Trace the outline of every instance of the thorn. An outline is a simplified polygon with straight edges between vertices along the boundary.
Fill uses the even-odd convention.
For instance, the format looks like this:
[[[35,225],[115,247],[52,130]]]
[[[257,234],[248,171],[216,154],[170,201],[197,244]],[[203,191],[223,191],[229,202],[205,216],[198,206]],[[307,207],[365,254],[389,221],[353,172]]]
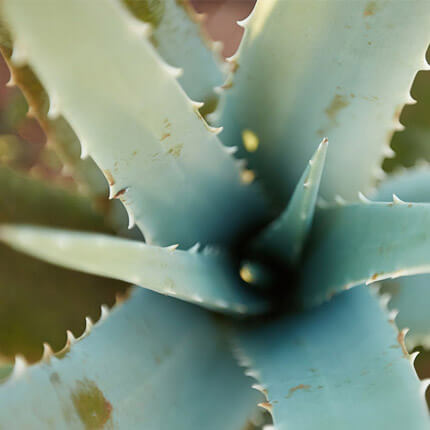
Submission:
[[[53,120],[57,119],[60,115],[60,109],[58,96],[56,94],[52,94],[49,98],[49,108],[47,114],[48,119]]]
[[[124,204],[124,206],[126,210],[128,217],[129,220],[128,225],[128,229],[132,229],[133,228],[135,224],[135,220],[134,213],[133,213],[131,208]]]
[[[200,246],[201,246],[199,242],[196,243],[196,244],[189,248],[188,252],[192,253],[190,254],[195,254],[199,252]]]
[[[85,320],[86,326],[85,324],[85,329],[83,335],[83,336],[87,336],[91,331],[93,326],[93,323],[90,317],[86,317]]]
[[[144,38],[148,38],[152,35],[153,31],[151,24],[147,23],[148,22],[143,22],[132,17],[129,23],[129,27],[134,33],[140,37]]]
[[[361,202],[367,204],[372,203],[371,200],[368,199],[362,192],[358,192],[358,197]]]
[[[42,363],[49,363],[52,356],[54,356],[54,353],[51,347],[48,343],[44,342],[43,345],[43,352],[41,360]]]
[[[346,202],[340,195],[336,195],[334,198],[334,200],[337,204],[342,206],[346,204]]]
[[[224,45],[222,41],[217,40],[212,42],[212,49],[216,54],[221,55],[224,48]]]
[[[15,357],[15,361],[13,369],[11,374],[10,377],[11,380],[16,380],[22,377],[25,373],[27,368],[28,368],[28,364],[24,356],[20,355],[16,355]]]
[[[84,141],[79,142],[81,143],[81,151],[80,158],[83,160],[85,160],[89,155],[86,149],[86,147],[83,142]]]
[[[389,145],[388,145],[383,148],[383,155],[387,158],[394,158],[396,154],[393,150]]]
[[[260,402],[262,403],[258,403],[258,407],[259,406],[266,410],[270,413],[272,412],[273,407],[271,403],[269,402]]]
[[[425,395],[427,390],[430,385],[430,378],[427,378],[420,381],[420,386],[423,398]]]
[[[69,348],[76,343],[76,339],[72,332],[69,330],[66,331],[67,339],[66,344],[68,348]]]
[[[13,50],[10,59],[12,63],[18,67],[24,66],[27,62],[27,55],[25,50],[18,40],[16,40],[14,44]]]
[[[261,379],[260,378],[260,375],[258,371],[256,370],[251,369],[247,369],[244,373],[245,375],[253,378],[257,380]]]
[[[170,252],[172,252],[176,250],[178,248],[179,244],[174,244],[169,246],[168,246],[163,249],[165,249]]]
[[[399,198],[396,194],[393,194],[392,197],[392,201],[393,205],[402,205],[407,204]]]
[[[205,122],[206,126],[209,131],[210,132],[216,135],[220,134],[223,130],[223,127],[215,127],[211,126]]]
[[[234,155],[238,150],[238,147],[236,146],[225,146],[223,145],[224,150],[230,155]]]
[[[202,102],[191,100],[191,102],[193,109],[197,111],[204,106],[204,102]]]
[[[409,357],[411,365],[414,367],[414,363],[416,359],[417,356],[419,355],[420,351],[415,351],[411,353],[410,353]]]
[[[16,84],[16,82],[13,76],[12,72],[10,73],[10,77],[9,79],[5,85],[7,86],[5,87],[14,87]]]
[[[110,312],[108,307],[105,305],[101,305],[101,315],[98,321],[98,323],[105,321],[108,317]]]
[[[29,105],[26,115],[26,117],[31,118],[35,118],[36,116],[36,112],[33,106]]]
[[[183,75],[183,69],[181,68],[175,67],[170,65],[166,63],[163,63],[164,66],[167,71],[170,75],[176,79]]]

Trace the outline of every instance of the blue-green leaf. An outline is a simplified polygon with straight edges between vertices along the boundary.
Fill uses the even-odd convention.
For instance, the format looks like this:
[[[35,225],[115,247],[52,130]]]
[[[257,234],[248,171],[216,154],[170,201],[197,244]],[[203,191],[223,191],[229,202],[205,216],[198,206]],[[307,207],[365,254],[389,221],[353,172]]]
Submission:
[[[426,167],[420,167],[408,170],[404,170],[399,173],[394,173],[379,185],[378,189],[370,195],[370,198],[381,201],[391,201],[393,194],[394,194],[403,200],[411,202],[430,202],[430,169],[427,165]]]
[[[307,238],[313,219],[318,192],[325,161],[328,141],[324,139],[313,157],[309,162],[301,178],[296,187],[292,197],[288,205],[281,215],[267,227],[263,231],[253,242],[253,246],[258,250],[264,251],[264,253],[288,264],[295,263],[300,256],[304,243]]]
[[[375,182],[392,132],[399,126],[398,117],[401,107],[410,100],[409,92],[415,73],[425,66],[425,53],[430,41],[430,3],[426,0],[387,1],[383,0],[326,1],[282,0],[260,0],[245,26],[246,33],[237,56],[238,69],[233,79],[232,88],[228,90],[220,123],[224,128],[221,138],[227,145],[240,145],[242,130],[249,129],[256,133],[260,142],[259,149],[248,154],[242,149],[238,154],[247,156],[251,165],[280,205],[290,196],[303,166],[310,157],[315,140],[327,136],[332,146],[327,158],[326,172],[321,184],[321,195],[328,200],[338,193],[348,199],[355,199],[357,191],[367,192]]]
[[[252,314],[267,311],[268,303],[248,290],[246,284],[240,280],[239,270],[230,260],[228,256],[209,248],[199,252],[197,246],[188,251],[178,250],[173,246],[165,248],[149,245],[142,242],[105,235],[28,226],[9,226],[5,225],[0,228],[0,239],[16,249],[46,261],[68,268],[125,281],[183,300],[198,304],[204,307],[227,313]]]
[[[152,25],[153,31],[151,39],[157,51],[167,63],[173,66],[182,68],[184,72],[178,79],[183,88],[191,98],[205,103],[202,109],[205,113],[210,112],[215,108],[218,101],[218,96],[213,89],[222,86],[226,78],[226,64],[222,61],[219,49],[221,45],[211,41],[208,37],[205,37],[204,30],[200,22],[201,18],[194,10],[188,0],[175,1],[169,0],[122,0],[130,9],[136,17]]]
[[[219,429],[236,430],[242,427],[255,406],[257,397],[231,356],[223,335],[208,313],[195,307],[139,289],[126,302],[115,309],[107,319],[93,328],[92,332],[62,353],[62,359],[47,355],[43,362],[24,370],[20,360],[11,378],[0,387],[0,411],[2,427],[10,429],[88,429],[109,428],[159,430]]]
[[[164,245],[177,242],[184,249],[199,241],[203,243],[232,242],[238,234],[260,221],[262,212],[260,196],[250,187],[242,183],[239,166],[216,136],[217,130],[210,128],[198,111],[199,106],[188,98],[176,80],[177,71],[162,61],[149,40],[149,26],[135,19],[118,0],[46,0],[40,3],[29,0],[6,0],[3,4],[3,12],[14,39],[14,49],[11,59],[16,65],[28,61],[41,81],[50,97],[50,117],[61,113],[68,120],[80,140],[84,154],[90,154],[102,170],[110,183],[111,198],[121,198],[129,212],[131,226],[135,220],[148,242]]]
[[[364,283],[368,283],[389,278],[430,272],[430,204],[406,203],[394,196],[393,201],[388,203],[379,203],[368,202],[340,205],[317,209],[313,226],[302,264],[302,284],[299,292],[301,301],[307,306],[319,304],[337,292]]]
[[[416,275],[418,276],[405,277],[394,280],[384,281],[382,284],[382,292],[390,294],[391,298],[389,302],[389,308],[398,310],[399,314],[396,318],[396,324],[401,328],[409,328],[405,341],[408,348],[411,349],[418,345],[422,345],[430,349],[430,275]],[[430,169],[428,168],[418,168],[393,175],[381,184],[374,197],[383,200],[388,199],[394,193],[400,197],[409,201],[416,202],[430,202]]]
[[[430,275],[415,275],[393,280],[389,280],[382,283],[381,292],[390,294],[389,308],[398,311],[398,314],[395,321],[399,328],[408,330],[405,340],[406,345],[410,351],[416,346],[421,345],[430,348]]]
[[[267,401],[260,405],[271,411],[276,430],[296,429],[305,430],[334,430],[391,429],[410,428],[416,430],[429,429],[430,422],[423,392],[425,385],[418,380],[409,357],[394,326],[388,322],[388,317],[370,291],[362,286],[337,296],[331,301],[314,310],[293,316],[285,316],[257,327],[245,325],[237,332],[238,355],[258,382],[255,387],[266,393]]]

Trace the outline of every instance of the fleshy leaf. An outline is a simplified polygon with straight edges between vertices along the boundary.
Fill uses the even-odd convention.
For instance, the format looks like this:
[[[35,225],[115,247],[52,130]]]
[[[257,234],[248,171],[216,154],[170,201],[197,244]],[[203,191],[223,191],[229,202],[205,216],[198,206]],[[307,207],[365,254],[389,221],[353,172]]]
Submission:
[[[369,283],[384,279],[430,272],[430,204],[406,203],[394,196],[392,203],[368,202],[340,205],[317,209],[313,226],[301,269],[302,277],[302,284],[299,292],[301,300],[305,306],[317,305],[326,300],[339,291],[364,283]]]
[[[430,318],[429,314],[430,304],[430,275],[416,275],[383,282],[381,292],[390,294],[389,308],[399,312],[396,318],[396,323],[400,329],[409,329],[405,338],[406,345],[410,351],[415,347],[421,345],[430,349]]]
[[[208,113],[214,110],[218,102],[218,96],[213,89],[222,86],[225,80],[226,65],[222,60],[219,52],[222,45],[212,41],[204,34],[204,30],[200,22],[202,17],[196,13],[188,0],[173,1],[165,0],[150,1],[144,0],[123,0],[137,18],[151,24],[153,29],[151,40],[157,51],[169,65],[183,69],[185,73],[177,79],[188,95],[194,100],[204,102],[201,112]]]
[[[247,373],[255,377],[258,383],[254,387],[264,392],[268,400],[260,405],[271,412],[276,430],[295,429],[306,430],[310,429],[327,430],[341,429],[360,430],[364,428],[380,429],[399,428],[428,429],[430,423],[424,396],[425,385],[418,380],[412,365],[412,360],[404,349],[402,339],[373,295],[366,287],[362,286],[336,296],[333,300],[316,309],[293,316],[285,316],[257,327],[248,324],[236,333],[239,359],[249,368]]]
[[[231,89],[226,92],[226,99],[220,123],[225,128],[220,138],[228,145],[240,145],[242,131],[249,128],[258,136],[260,143],[258,150],[247,154],[242,147],[239,156],[247,155],[250,164],[280,205],[291,195],[301,168],[309,158],[316,138],[328,137],[332,149],[327,157],[326,172],[321,184],[321,195],[328,200],[338,194],[347,199],[355,199],[357,191],[368,191],[380,173],[380,165],[388,146],[391,133],[399,126],[398,116],[403,105],[410,100],[409,92],[415,73],[425,66],[425,53],[430,40],[430,3],[426,0],[400,1],[368,0],[340,1],[334,0],[309,2],[301,0],[261,0],[244,24],[246,32],[236,59],[238,66]]]
[[[280,216],[267,227],[263,231],[254,241],[253,245],[257,250],[261,250],[265,253],[279,260],[288,264],[295,263],[299,257],[311,226],[314,214],[317,197],[325,161],[328,141],[324,139],[313,157],[309,162],[301,178],[296,187],[292,197],[287,207]]]
[[[15,40],[12,61],[19,64],[27,60],[32,66],[49,94],[51,115],[62,113],[78,136],[84,153],[92,156],[110,182],[111,197],[121,199],[128,210],[132,226],[135,220],[148,242],[164,245],[176,242],[185,249],[198,241],[205,243],[232,242],[237,235],[261,220],[261,199],[251,186],[245,186],[241,181],[239,166],[198,112],[198,106],[187,97],[176,80],[177,71],[163,62],[157,55],[148,38],[148,26],[132,17],[118,0],[102,1],[70,0],[47,0],[41,3],[30,0],[8,0],[3,3],[3,10]]]
[[[48,356],[45,361],[26,369],[18,368],[7,382],[0,386],[0,412],[4,428],[28,428],[83,429],[110,428],[160,430],[186,430],[199,428],[203,422],[206,429],[237,429],[243,426],[256,404],[256,393],[249,389],[249,382],[234,362],[223,336],[208,313],[195,307],[146,291],[136,291],[128,301],[114,310],[105,321],[93,328],[91,333],[73,345],[60,359]]]
[[[396,324],[401,328],[408,328],[409,330],[405,340],[407,347],[411,349],[418,345],[422,345],[430,349],[430,275],[416,275],[418,276],[405,277],[394,280],[389,280],[382,283],[382,292],[390,294],[391,298],[388,305],[392,309],[397,309],[399,313],[396,319]],[[389,195],[395,192],[402,198],[407,199],[413,202],[430,202],[430,170],[428,167],[406,171],[401,174],[394,175],[382,183],[375,194],[375,198],[382,199],[387,199]]]
[[[0,342],[1,348],[0,359],[13,357],[18,351],[31,361],[38,360],[42,351],[42,343],[47,341],[55,348],[59,348],[65,342],[65,332],[67,328],[77,335],[84,330],[83,319],[86,314],[96,319],[99,314],[100,304],[105,303],[110,306],[114,302],[116,293],[124,291],[125,284],[59,268],[14,251],[1,243],[0,250]],[[85,230],[105,231],[102,217],[92,210],[90,200],[65,190],[30,178],[0,165],[0,222],[30,223]]]
[[[194,248],[188,251],[176,250],[176,245],[165,248],[144,244],[146,243],[104,235],[36,227],[4,225],[0,229],[0,239],[19,250],[46,261],[68,268],[125,281],[208,308],[228,313],[251,314],[260,313],[267,310],[268,303],[247,291],[246,285],[240,280],[238,268],[224,255],[214,250],[208,249],[199,252]]]

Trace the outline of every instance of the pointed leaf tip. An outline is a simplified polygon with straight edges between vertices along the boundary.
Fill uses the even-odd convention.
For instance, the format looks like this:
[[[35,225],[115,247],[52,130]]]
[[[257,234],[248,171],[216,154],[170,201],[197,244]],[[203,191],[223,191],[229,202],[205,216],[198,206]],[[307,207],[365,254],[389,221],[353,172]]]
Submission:
[[[296,262],[300,255],[311,226],[318,196],[319,187],[321,180],[325,163],[328,146],[328,139],[323,139],[309,162],[298,183],[291,199],[286,208],[279,217],[268,226],[253,243],[253,246],[257,252],[264,252],[269,254],[281,261],[291,264]]]

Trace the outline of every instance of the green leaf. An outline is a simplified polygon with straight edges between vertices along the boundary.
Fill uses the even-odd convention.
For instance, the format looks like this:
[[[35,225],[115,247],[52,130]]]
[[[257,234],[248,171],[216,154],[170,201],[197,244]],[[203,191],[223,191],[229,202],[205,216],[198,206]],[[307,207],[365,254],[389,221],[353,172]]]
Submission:
[[[84,329],[83,319],[85,314],[98,319],[101,302],[111,306],[115,299],[115,294],[124,290],[125,286],[121,283],[55,267],[11,250],[8,246],[0,245],[0,252],[0,332],[1,360],[13,357],[18,352],[25,355],[29,360],[34,361],[40,357],[43,342],[50,342],[54,348],[58,348],[65,343],[65,332],[68,328],[78,336]],[[102,217],[92,210],[89,200],[59,188],[31,179],[8,168],[0,166],[0,222],[18,222],[90,230],[106,231]]]
[[[141,242],[104,235],[26,226],[3,225],[0,229],[0,239],[14,248],[46,261],[71,269],[80,270],[92,274],[114,278],[128,282],[183,300],[198,304],[204,307],[227,313],[250,314],[260,313],[268,310],[268,303],[248,291],[245,283],[240,280],[238,268],[232,263],[228,257],[214,250],[208,249],[198,252],[198,244],[189,251],[177,250],[175,245],[165,248],[148,245]]]
[[[211,41],[204,33],[204,29],[200,22],[202,18],[194,12],[192,5],[186,0],[175,1],[167,0],[122,0],[130,9],[135,17],[151,24],[153,29],[151,40],[155,48],[165,61],[172,66],[182,68],[185,72],[177,79],[185,91],[191,98],[206,103],[200,111],[205,114],[214,110],[218,102],[218,96],[213,89],[223,85],[226,78],[226,64],[222,62],[220,51],[221,45]]]
[[[60,360],[52,356],[47,364],[43,362],[24,370],[15,369],[15,376],[0,387],[0,411],[3,426],[7,428],[30,428],[85,429],[108,428],[160,430],[186,430],[204,427],[208,430],[236,430],[243,427],[258,398],[249,386],[249,382],[235,363],[226,344],[224,336],[208,313],[197,308],[144,290],[139,290],[126,302],[113,311],[107,320],[94,327],[90,335],[79,340]]]
[[[160,59],[148,39],[146,25],[132,18],[118,1],[48,0],[41,3],[30,0],[6,0],[3,5],[3,10],[15,40],[12,61],[19,64],[26,59],[31,64],[49,94],[51,103],[51,115],[61,112],[70,123],[79,138],[84,152],[92,156],[110,182],[111,197],[120,198],[130,213],[130,226],[136,221],[148,242],[164,245],[176,242],[186,249],[199,240],[203,243],[230,242],[240,233],[261,220],[261,202],[258,194],[241,182],[239,167],[198,112],[198,106],[188,98],[175,79],[176,72]]]
[[[369,290],[362,286],[337,296],[330,302],[314,310],[292,316],[284,316],[256,327],[245,324],[236,332],[238,351],[241,362],[249,368],[248,373],[258,379],[255,387],[266,393],[267,401],[260,405],[271,411],[276,430],[288,429],[349,430],[403,428],[428,429],[430,423],[424,396],[425,384],[419,381],[403,345],[401,337]]]
[[[316,211],[315,220],[301,268],[302,278],[300,292],[300,299],[305,306],[318,305],[340,291],[364,283],[369,283],[384,279],[430,272],[430,204],[406,203],[394,196],[392,202],[384,203],[365,202],[320,208]]]
[[[300,255],[312,223],[313,219],[318,192],[326,156],[328,141],[323,140],[313,157],[309,162],[301,178],[296,187],[292,197],[288,205],[281,215],[268,226],[262,232],[253,242],[253,247],[282,262],[289,264],[296,263]]]
[[[258,150],[248,154],[242,149],[239,154],[248,158],[251,168],[255,170],[279,205],[283,206],[293,191],[302,168],[311,155],[315,139],[328,137],[331,147],[321,188],[322,197],[329,199],[338,194],[347,199],[355,199],[357,191],[368,191],[380,173],[380,165],[389,143],[390,135],[399,124],[398,117],[401,107],[410,100],[409,92],[415,73],[425,66],[425,54],[430,38],[429,26],[430,4],[427,0],[394,1],[374,0],[337,1],[261,0],[245,24],[246,34],[236,58],[238,65],[231,90],[226,91],[226,99],[220,123],[225,128],[221,138],[228,145],[240,145],[242,130],[249,129],[256,133],[260,142]]]
[[[396,323],[401,329],[408,328],[409,330],[405,340],[407,347],[411,349],[418,345],[422,345],[430,349],[430,276],[426,275],[418,275],[383,282],[381,292],[390,294],[391,298],[389,302],[389,308],[398,310],[399,313],[396,319]],[[382,200],[388,198],[388,196],[395,192],[401,197],[413,202],[430,202],[430,168],[426,167],[403,172],[402,174],[397,174],[390,177],[381,184],[374,197]]]
[[[410,276],[394,280],[383,281],[382,285],[381,292],[390,295],[389,308],[398,311],[396,322],[397,326],[401,329],[408,329],[405,339],[406,345],[410,351],[415,347],[420,345],[430,349],[430,319],[429,315],[430,303],[430,275],[418,275],[416,276]]]

